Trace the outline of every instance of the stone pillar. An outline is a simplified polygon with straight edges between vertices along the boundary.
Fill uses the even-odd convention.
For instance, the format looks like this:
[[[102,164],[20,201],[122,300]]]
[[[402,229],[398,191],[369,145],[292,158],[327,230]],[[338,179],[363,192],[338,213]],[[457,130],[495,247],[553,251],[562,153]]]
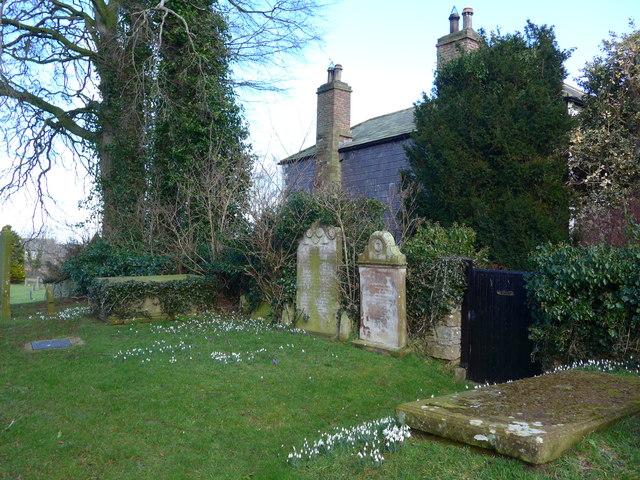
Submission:
[[[359,339],[353,344],[372,350],[378,350],[390,353],[401,354],[406,353],[407,334],[406,311],[406,257],[400,251],[396,245],[393,237],[389,232],[379,231],[372,234],[365,250],[358,259],[360,278],[360,288],[361,302]]]
[[[427,355],[434,358],[448,361],[454,364],[459,364],[461,353],[461,307],[457,306],[437,321],[430,335],[426,337]]]
[[[301,314],[296,321],[296,326],[309,332],[334,338],[338,336],[339,332],[338,312],[340,305],[338,266],[341,262],[342,244],[342,233],[339,228],[331,227],[325,227],[314,224],[304,235],[299,244],[297,251],[297,284],[296,307]]]
[[[0,310],[0,319],[7,320],[11,318],[10,305],[10,275],[12,240],[12,236],[10,232],[10,226],[5,226],[0,233]]]

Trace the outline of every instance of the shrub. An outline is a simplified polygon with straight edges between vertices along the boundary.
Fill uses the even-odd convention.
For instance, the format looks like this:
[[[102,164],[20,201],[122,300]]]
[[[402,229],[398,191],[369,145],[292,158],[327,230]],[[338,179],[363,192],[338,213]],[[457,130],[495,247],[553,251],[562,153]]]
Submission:
[[[172,273],[172,261],[167,257],[157,255],[141,254],[122,248],[112,247],[107,241],[96,238],[81,252],[77,256],[66,261],[62,269],[76,283],[76,293],[82,295],[87,294],[92,281],[97,277],[124,276],[153,275]]]
[[[341,228],[343,233],[343,263],[340,269],[342,306],[353,314],[357,313],[359,305],[358,276],[356,261],[358,253],[363,251],[370,235],[375,231],[383,228],[383,217],[385,206],[379,201],[365,198],[351,199],[343,191],[330,191],[312,195],[302,192],[297,192],[289,195],[282,204],[262,209],[249,230],[237,240],[236,247],[246,258],[245,271],[253,280],[262,297],[270,302],[273,310],[277,312],[287,303],[294,303],[296,295],[296,257],[298,241],[314,221],[324,225],[331,225]]]
[[[450,312],[453,308],[461,303],[466,285],[465,271],[468,260],[481,264],[486,263],[486,249],[477,251],[474,244],[476,237],[474,229],[456,224],[446,228],[437,223],[426,223],[419,228],[414,235],[403,243],[402,250],[407,257],[408,266],[407,287],[407,311],[409,334],[415,338],[422,337],[430,331],[440,317]]]
[[[528,276],[526,286],[533,313],[534,323],[530,330],[530,338],[535,342],[537,354],[546,367],[598,358],[623,361],[640,353],[640,246],[634,245],[619,248],[603,245],[580,247],[550,244],[538,248],[530,258],[536,266],[535,273]]]

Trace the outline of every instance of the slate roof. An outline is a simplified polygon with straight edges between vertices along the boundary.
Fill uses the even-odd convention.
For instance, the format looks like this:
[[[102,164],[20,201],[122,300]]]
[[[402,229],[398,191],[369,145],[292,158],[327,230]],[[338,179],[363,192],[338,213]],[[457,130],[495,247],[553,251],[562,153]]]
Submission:
[[[352,139],[342,143],[339,148],[340,151],[382,141],[390,141],[400,138],[407,137],[414,131],[414,107],[409,108],[370,119],[351,127]],[[317,151],[314,145],[284,159],[279,163],[283,164],[312,157],[313,157]]]
[[[352,139],[340,144],[339,151],[346,151],[367,145],[391,141],[403,138],[408,138],[414,130],[414,106],[406,109],[373,118],[351,127]],[[280,161],[279,164],[286,164],[314,157],[316,153],[316,146],[314,145]],[[563,87],[563,97],[567,100],[572,100],[581,104],[584,93],[579,89],[565,83]]]

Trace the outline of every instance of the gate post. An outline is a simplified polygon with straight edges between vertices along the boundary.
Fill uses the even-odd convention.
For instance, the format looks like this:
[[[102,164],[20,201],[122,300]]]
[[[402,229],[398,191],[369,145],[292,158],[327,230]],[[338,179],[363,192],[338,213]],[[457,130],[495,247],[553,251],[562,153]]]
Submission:
[[[469,332],[470,315],[469,302],[470,287],[473,280],[473,261],[469,259],[465,260],[466,266],[465,272],[466,282],[466,287],[461,308],[461,353],[460,364],[461,368],[468,369],[469,359],[469,347],[470,343]]]

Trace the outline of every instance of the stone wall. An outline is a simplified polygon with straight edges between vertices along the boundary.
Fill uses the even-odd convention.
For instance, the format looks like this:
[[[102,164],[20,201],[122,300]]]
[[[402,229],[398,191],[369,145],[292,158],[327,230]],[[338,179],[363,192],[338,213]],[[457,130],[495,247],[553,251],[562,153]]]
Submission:
[[[461,308],[457,307],[449,314],[444,316],[435,326],[431,335],[427,337],[427,354],[432,357],[449,361],[455,363],[460,362],[461,350]]]

